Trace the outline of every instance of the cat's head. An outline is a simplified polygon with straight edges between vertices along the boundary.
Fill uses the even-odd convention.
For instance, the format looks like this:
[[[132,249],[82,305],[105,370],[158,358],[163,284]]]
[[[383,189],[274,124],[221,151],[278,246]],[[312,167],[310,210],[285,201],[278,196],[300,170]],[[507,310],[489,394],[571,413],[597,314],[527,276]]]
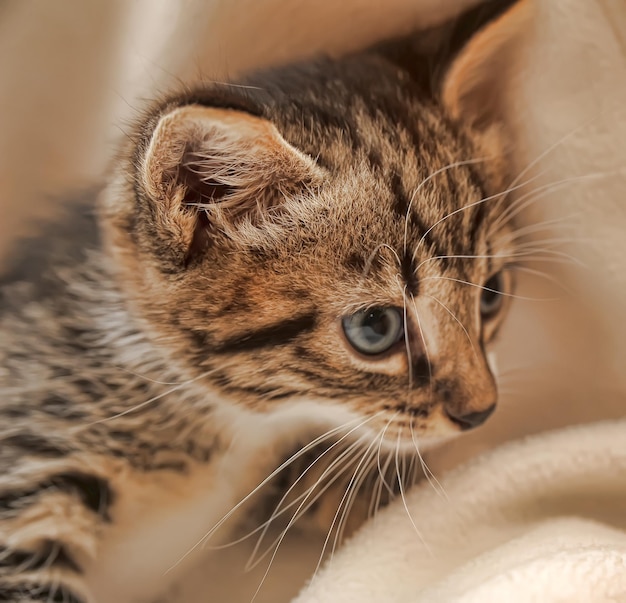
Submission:
[[[490,89],[505,38],[487,30],[471,42],[447,72],[439,104],[424,98],[404,72],[375,54],[281,69],[247,81],[245,85],[213,85],[169,99],[154,110],[140,128],[132,153],[132,171],[125,166],[117,189],[109,191],[104,209],[107,231],[128,292],[165,354],[216,398],[262,413],[312,403],[329,417],[363,419],[377,434],[387,426],[388,437],[436,436],[480,425],[494,409],[498,391],[485,353],[505,315],[512,283],[506,267],[513,252],[502,192],[506,178],[497,126],[489,114]]]

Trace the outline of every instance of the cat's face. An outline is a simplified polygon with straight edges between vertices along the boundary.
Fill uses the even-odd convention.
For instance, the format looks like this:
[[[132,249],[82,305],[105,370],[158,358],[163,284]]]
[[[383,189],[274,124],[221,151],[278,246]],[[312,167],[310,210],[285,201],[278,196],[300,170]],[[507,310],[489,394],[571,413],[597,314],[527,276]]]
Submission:
[[[166,102],[145,121],[133,151],[134,170],[121,187],[110,192],[105,210],[107,228],[128,294],[145,318],[157,344],[191,378],[207,389],[207,394],[260,413],[313,402],[325,413],[365,420],[368,428],[391,439],[446,435],[480,425],[492,411],[498,394],[485,352],[505,314],[512,285],[506,266],[513,253],[508,222],[503,217],[502,179],[494,165],[493,149],[482,138],[451,126],[444,109],[412,97],[410,87],[392,67],[367,58],[367,72],[377,69],[375,85],[358,87],[358,64],[335,86],[333,102],[317,98],[315,89],[298,93],[274,84],[260,94],[216,86]]]

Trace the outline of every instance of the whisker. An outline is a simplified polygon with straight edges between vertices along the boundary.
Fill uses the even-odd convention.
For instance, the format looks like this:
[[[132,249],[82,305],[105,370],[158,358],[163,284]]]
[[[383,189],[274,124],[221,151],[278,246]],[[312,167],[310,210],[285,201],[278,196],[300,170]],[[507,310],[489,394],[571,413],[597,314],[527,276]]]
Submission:
[[[426,478],[435,491],[447,501],[450,501],[446,491],[426,463],[419,449],[419,447],[413,424],[415,418],[411,418],[409,425],[412,439],[421,468]]]
[[[350,468],[353,458],[358,458],[360,444],[368,438],[363,436],[353,443],[327,466],[318,479],[298,498],[299,504],[286,526],[264,552],[260,556],[256,556],[266,532],[261,535],[245,567],[246,572],[253,569],[265,558],[273,552],[270,562],[270,567],[273,562],[278,550],[289,530],[299,518],[303,516],[311,507],[341,476],[344,471]],[[332,477],[309,502],[311,495],[327,476]],[[336,468],[344,463],[343,469]]]
[[[311,582],[316,578],[324,556],[331,534],[336,522],[341,509],[354,483],[356,477],[367,457],[368,452],[374,447],[376,439],[372,440],[362,456],[361,460],[358,464],[348,485],[339,503],[338,509],[333,518],[329,530],[322,547],[322,550],[312,577]]]
[[[383,486],[385,486],[390,495],[390,501],[395,497],[395,492],[388,483],[385,476],[388,474],[389,467],[392,459],[391,454],[387,454],[387,459],[383,467],[381,469],[379,456],[380,454],[380,446],[384,437],[384,433],[381,433],[378,451],[377,452],[377,463],[379,479],[377,481],[377,490],[373,515],[375,518],[380,507],[382,498]]]
[[[543,248],[547,250],[551,250],[561,252],[563,249],[558,247],[571,244],[578,244],[581,242],[593,242],[595,241],[591,238],[556,236],[546,236],[542,237],[528,237],[516,242],[516,248],[519,250],[524,250],[529,248],[534,249],[539,249]],[[511,239],[514,241],[517,239],[513,238]]]
[[[319,485],[328,474],[333,472],[335,467],[353,452],[357,448],[362,440],[368,436],[362,436],[350,445],[335,458],[331,462],[328,467],[325,467],[322,473],[315,483],[299,498],[303,499],[301,504],[294,513],[287,527],[283,530],[286,534],[287,529],[292,525],[301,514],[302,508],[311,492]],[[285,493],[277,505],[276,510],[285,501],[289,494],[305,476],[307,472],[331,450],[342,441],[339,440],[317,457],[306,468]],[[260,536],[250,558],[255,556],[267,531],[267,527]],[[336,480],[336,475],[327,485],[323,491]],[[250,569],[255,566],[247,564],[246,570]],[[267,553],[266,551],[258,561],[265,557]],[[269,524],[274,516],[274,513],[267,524]],[[342,439],[350,435],[348,434]],[[272,545],[269,550],[274,546]]]
[[[227,513],[183,555],[164,573],[169,573],[179,565],[194,551],[209,539],[221,526],[262,488],[279,473],[298,458],[306,453],[320,443],[345,429],[353,423],[358,422],[359,423],[348,432],[347,436],[360,428],[367,422],[376,416],[375,414],[364,421],[360,417],[356,418],[330,430],[314,439],[314,440],[296,452],[273,471],[258,485],[242,499]]]
[[[253,603],[261,589],[267,577],[275,559],[281,544],[288,531],[295,521],[295,519],[298,515],[300,508],[296,512],[296,513],[283,532],[278,542],[270,559],[269,564],[251,601]],[[316,575],[324,555],[328,540],[328,536],[324,543],[320,557],[311,581],[312,582]],[[329,536],[333,528],[336,516],[336,514],[329,532]],[[345,497],[345,493],[341,500],[340,507]],[[349,490],[350,485],[348,487]]]
[[[519,265],[514,268],[516,272],[523,272],[535,276],[542,278],[554,284],[560,288],[567,294],[571,296],[575,296],[575,292],[572,289],[568,287],[560,280],[552,275],[543,271],[538,270],[524,266],[519,266]]]
[[[276,540],[266,552],[253,563],[253,560],[257,554],[259,548],[272,522],[281,513],[276,513],[291,492],[304,477],[311,468],[345,439],[349,437],[354,430],[352,430],[335,442],[327,449],[319,455],[311,462],[283,495],[276,507],[275,511],[266,523],[263,529],[252,552],[249,560],[245,567],[246,571],[252,569],[269,553],[276,542]],[[356,447],[362,438],[357,440],[357,442],[353,443],[335,459],[333,459],[329,467],[325,468],[319,479],[301,496],[296,500],[303,500],[294,513],[288,525],[284,530],[283,535],[279,537],[277,547],[279,546],[289,528],[297,519],[302,514],[301,510],[310,494],[325,477],[338,464]],[[337,479],[338,475],[332,479],[322,491],[323,492]],[[360,427],[365,424],[366,420],[358,426]],[[293,505],[288,505],[288,508]]]
[[[570,177],[543,184],[523,194],[508,208],[502,213],[492,226],[490,233],[494,232],[504,224],[510,221],[531,205],[551,193],[565,186],[590,180],[596,180],[608,177],[622,172],[622,170],[612,170],[614,171],[589,173],[583,175]]]
[[[518,256],[518,261],[510,263],[509,266],[514,268],[522,263],[521,260],[525,263],[533,262],[534,263],[546,263],[567,265],[574,266],[585,269],[589,269],[588,265],[583,262],[576,257],[568,253],[553,249],[529,246],[523,249]]]
[[[401,429],[398,434],[398,438],[396,446],[395,457],[396,468],[400,492],[402,502],[408,517],[418,537],[430,555],[433,556],[432,550],[426,542],[421,532],[417,526],[409,510],[405,494],[404,487],[400,473],[399,462],[400,438],[402,431]]]
[[[382,477],[381,484],[385,484],[390,500],[393,500],[396,496],[396,492],[390,484],[386,477]],[[391,465],[392,455],[390,450],[387,454],[387,459],[384,464],[382,468],[382,476],[389,476],[389,468]],[[378,506],[380,509],[380,500],[378,500]],[[381,493],[382,495],[382,488]]]
[[[382,483],[379,475],[377,472],[377,463],[372,463],[371,473],[372,471],[371,477],[373,482],[371,490],[371,494],[370,501],[368,507],[368,513],[367,515],[369,519],[374,516],[376,512],[377,508],[376,504],[377,496],[377,492],[380,492],[382,495]]]
[[[408,329],[406,328],[407,322],[407,286],[405,285],[402,291],[403,299],[403,318],[405,327],[404,330],[404,336],[408,367],[408,383],[409,395],[412,389],[413,379],[413,368],[411,350],[410,343],[408,335]]]
[[[548,219],[518,227],[512,230],[509,236],[513,236],[515,239],[530,235],[544,230],[549,231],[554,231],[554,227],[558,227],[560,231],[567,229],[576,229],[576,225],[571,220],[576,216],[570,213],[567,217]],[[508,241],[508,236],[503,238]]]
[[[437,275],[437,276],[424,277],[421,281],[432,280],[447,280],[470,286],[476,287],[483,290],[493,292],[505,296],[526,301],[559,301],[559,298],[539,298],[519,295],[500,291],[475,283],[456,278]]]
[[[436,297],[430,294],[426,294],[424,296],[432,299],[445,309],[450,315],[459,325],[465,334],[471,346],[475,356],[478,358],[478,353],[475,346],[473,341],[468,332],[466,328],[454,313],[440,300]]]
[[[546,157],[561,145],[565,143],[568,139],[583,131],[587,127],[594,123],[600,117],[601,113],[575,127],[553,143],[548,146],[547,148],[531,161],[522,169],[516,178],[512,182],[512,186],[518,183],[520,178],[521,178],[536,166],[540,161]]]
[[[484,158],[478,158],[454,162],[437,170],[425,178],[416,188],[413,192],[405,215],[404,236],[404,241],[403,248],[405,252],[407,248],[408,230],[410,215],[413,204],[417,194],[428,182],[440,174],[453,168],[485,162],[495,157],[488,157]]]
[[[505,242],[515,242],[516,250],[523,250],[529,248],[538,248],[542,245],[546,246],[546,249],[554,249],[554,247],[548,247],[548,245],[552,246],[574,244],[579,244],[582,242],[591,243],[598,242],[591,237],[571,237],[557,236],[540,238],[524,235],[519,236],[515,233],[511,233],[511,236],[504,239]]]
[[[346,525],[362,486],[367,479],[371,470],[374,466],[375,456],[375,452],[371,452],[368,464],[364,465],[360,472],[359,476],[355,482],[352,488],[346,491],[350,493],[344,506],[344,510],[338,524],[333,544],[330,555],[330,559],[333,558],[337,547],[343,540]],[[365,452],[364,456],[368,454]]]
[[[525,253],[522,253],[524,249],[528,247],[533,248],[537,245],[542,244],[579,243],[581,239],[575,238],[553,238],[549,239],[534,239],[524,243],[516,244],[516,250],[512,252],[489,254],[461,254],[439,255],[428,257],[421,261],[419,265],[415,268],[414,272],[417,273],[424,264],[437,260],[458,259],[487,259],[504,260],[525,257]],[[509,236],[502,239],[502,243],[512,243],[516,241],[517,236]],[[575,260],[572,256],[568,256]]]
[[[122,417],[137,411],[175,392],[188,386],[193,383],[210,375],[218,370],[215,369],[201,374],[194,378],[179,384],[143,402],[109,417],[96,420],[82,427],[90,427],[99,424],[108,422]]]
[[[287,496],[304,475],[320,458],[319,455],[304,471],[302,475],[296,480],[277,504],[275,509],[270,517],[258,526],[243,536],[237,539],[224,544],[208,547],[212,550],[219,550],[231,547],[242,542],[257,533],[263,530],[263,534],[259,537],[259,541],[262,541],[267,532],[267,528],[279,517],[309,497],[313,489],[318,485],[322,478],[320,477],[318,481],[292,501],[281,507]],[[327,484],[298,515],[300,517],[305,514],[310,507],[329,486],[340,476],[341,470],[337,475],[330,480]],[[258,563],[256,560],[251,566],[252,560],[249,560],[245,567],[246,570],[253,569]],[[276,543],[278,539],[276,539],[273,544],[262,556],[258,561],[266,556]],[[341,456],[332,461],[332,466],[336,465],[338,460],[344,458],[346,450]],[[255,552],[254,550],[250,557],[254,556]],[[351,450],[352,444],[348,450]]]
[[[123,371],[131,375],[139,378],[154,384],[159,385],[173,386],[182,385],[180,382],[171,382],[161,381],[154,379],[142,374],[138,373],[127,368],[119,365],[115,365],[116,369]]]
[[[385,243],[380,243],[382,244],[377,245],[366,261],[365,265],[362,272],[362,278],[364,278],[368,275],[372,265],[374,259],[381,249],[385,248],[389,250],[394,255],[398,265],[401,265],[401,261],[396,251],[390,245]]]
[[[385,477],[386,471],[387,469],[383,472],[380,461],[380,456],[383,442],[385,438],[385,434],[387,430],[391,424],[393,420],[398,413],[395,413],[387,422],[385,426],[382,430],[377,451],[377,465],[380,477],[381,477],[381,482],[393,498],[394,492],[393,488],[387,481]]]
[[[406,469],[406,475],[405,482],[410,489],[417,483],[419,479],[418,474],[419,472],[417,466],[419,464],[419,460],[418,455],[411,454],[409,455],[403,453],[403,458],[408,461]],[[409,420],[409,426],[412,422],[412,419]]]
[[[415,268],[414,272],[417,273],[423,265],[429,262],[437,260],[456,259],[505,259],[517,257],[517,254],[513,253],[498,253],[496,254],[461,254],[439,255],[428,257],[421,261],[419,265]]]
[[[420,238],[412,256],[414,262],[419,249],[430,232],[439,225],[451,217],[459,213],[467,210],[494,199],[502,198],[510,193],[520,189],[526,186],[534,180],[539,178],[542,174],[537,174],[527,181],[495,194],[484,197],[476,201],[467,204],[450,212],[438,220],[424,232]]]
[[[426,357],[429,374],[430,396],[431,402],[433,398],[433,389],[432,366],[430,356],[427,345],[426,340],[417,308],[415,297],[411,295],[411,299],[414,309],[414,311],[420,335],[424,348],[424,352]]]

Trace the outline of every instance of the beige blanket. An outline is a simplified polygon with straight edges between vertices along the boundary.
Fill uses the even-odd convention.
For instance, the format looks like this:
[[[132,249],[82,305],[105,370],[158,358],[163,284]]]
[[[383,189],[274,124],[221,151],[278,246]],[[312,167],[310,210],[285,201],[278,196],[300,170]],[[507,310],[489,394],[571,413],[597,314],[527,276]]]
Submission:
[[[536,183],[550,184],[521,217],[523,223],[537,225],[539,246],[554,245],[577,262],[543,264],[536,268],[546,275],[521,273],[518,292],[525,297],[558,298],[557,302],[517,301],[497,349],[503,377],[501,407],[489,424],[435,459],[441,468],[460,464],[478,452],[519,435],[586,421],[624,416],[626,384],[626,200],[626,9],[622,0],[536,0],[537,18],[506,84],[509,91],[509,115],[515,158],[520,170],[532,164],[531,173],[542,174]],[[81,187],[100,175],[117,137],[137,111],[140,97],[153,95],[177,79],[190,80],[200,71],[215,78],[256,64],[284,60],[319,49],[346,49],[453,14],[475,0],[304,0],[188,0],[62,0],[4,0],[0,8],[0,252],[7,253],[14,233],[32,228],[33,219],[53,207],[49,193]],[[532,590],[550,593],[551,576],[583,595],[585,575],[599,597],[605,587],[596,574],[623,563],[623,534],[605,509],[618,505],[616,514],[623,517],[624,423],[615,423],[575,430],[502,449],[443,481],[451,502],[443,502],[425,486],[411,495],[409,508],[435,556],[429,558],[398,505],[385,514],[377,526],[368,526],[302,596],[301,601],[314,601],[343,581],[347,597],[358,591],[359,582],[376,593],[379,586],[400,602],[432,592],[431,602],[440,592],[464,601],[513,600],[498,594],[500,585],[530,595]],[[400,547],[383,547],[384,525]],[[403,580],[389,581],[396,567],[411,571]],[[605,585],[611,589],[621,574],[615,571]],[[570,486],[587,490],[574,496],[567,496]],[[483,585],[496,599],[483,598]]]
[[[567,429],[517,442],[498,449],[446,476],[435,489],[427,481],[407,495],[407,507],[399,500],[364,527],[311,582],[294,603],[558,603],[605,603],[626,601],[626,420]]]
[[[536,0],[537,18],[507,82],[514,155],[520,170],[532,162],[545,183],[553,182],[520,218],[524,222],[544,225],[537,233],[540,244],[557,239],[560,251],[581,261],[577,264],[543,263],[536,268],[548,277],[520,274],[519,293],[527,297],[559,298],[559,302],[520,302],[514,307],[498,352],[500,368],[506,373],[501,410],[487,428],[456,448],[450,464],[474,452],[522,433],[623,414],[622,400],[626,379],[621,360],[626,357],[626,205],[624,201],[626,152],[626,9],[622,0]],[[347,0],[340,2],[332,0],[138,0],[134,3],[123,0],[5,0],[0,7],[0,263],[16,234],[33,229],[37,218],[58,206],[54,195],[80,189],[99,178],[118,138],[143,102],[180,79],[189,81],[200,75],[218,78],[258,64],[285,60],[319,50],[343,50],[410,28],[439,21],[480,0]],[[564,287],[550,291],[551,278]]]

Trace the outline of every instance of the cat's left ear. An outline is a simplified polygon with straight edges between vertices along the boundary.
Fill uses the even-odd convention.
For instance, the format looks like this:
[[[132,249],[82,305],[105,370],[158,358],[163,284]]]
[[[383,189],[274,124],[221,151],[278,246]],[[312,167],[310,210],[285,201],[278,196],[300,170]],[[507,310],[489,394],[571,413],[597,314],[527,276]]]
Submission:
[[[452,119],[475,129],[482,130],[501,120],[503,108],[503,91],[506,86],[507,77],[515,67],[516,54],[528,30],[533,14],[533,0],[520,0],[509,9],[473,36],[452,64],[444,79],[442,90],[442,101]]]

